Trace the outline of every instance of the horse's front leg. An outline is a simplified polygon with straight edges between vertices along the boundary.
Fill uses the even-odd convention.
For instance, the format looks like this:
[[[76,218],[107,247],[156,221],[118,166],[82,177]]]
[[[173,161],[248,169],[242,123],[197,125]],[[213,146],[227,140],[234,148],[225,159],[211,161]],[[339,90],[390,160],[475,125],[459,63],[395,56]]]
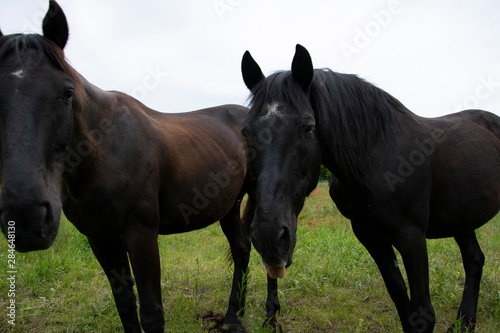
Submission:
[[[224,317],[224,325],[228,327],[231,332],[238,332],[243,330],[240,318],[244,314],[248,277],[248,268],[251,246],[250,239],[244,230],[242,222],[240,218],[240,201],[238,200],[227,215],[220,220],[221,227],[229,243],[234,264],[234,270],[232,286],[228,309]]]
[[[389,294],[396,307],[404,332],[410,332],[409,313],[409,305],[410,303],[405,282],[397,263],[396,256],[392,245],[386,238],[374,237],[373,233],[362,229],[353,221],[352,225],[355,235],[358,239],[365,247],[373,258],[379,269]]]
[[[410,291],[410,299],[409,320],[410,328],[409,333],[429,333],[433,332],[435,324],[435,313],[431,303],[429,287],[429,276],[428,259],[425,234],[420,228],[408,226],[402,229],[395,237],[395,247],[401,254],[407,274]]]
[[[268,274],[267,278],[268,286],[268,291],[266,305],[266,321],[264,322],[264,326],[272,327],[272,332],[283,332],[281,325],[277,321],[276,317],[280,310],[280,305],[278,297],[278,286],[277,279],[270,278]]]
[[[107,240],[99,240],[94,238],[88,237],[89,243],[95,255],[109,280],[117,309],[125,332],[128,333],[140,333],[141,330],[137,315],[136,297],[133,291],[134,280],[131,273],[127,253],[120,243]]]
[[[161,274],[159,253],[158,246],[158,233],[142,225],[137,225],[133,227],[129,227],[123,238],[128,253],[136,281],[140,305],[140,312],[141,324],[144,331],[148,333],[153,332],[164,333],[164,315],[161,297],[161,288],[160,284]]]
[[[244,314],[248,277],[248,268],[251,246],[250,239],[240,218],[240,203],[238,200],[231,210],[220,222],[223,231],[229,242],[234,263],[234,271],[232,287],[228,309],[224,318],[224,324],[229,328],[231,332],[239,332],[243,330],[240,318]],[[276,316],[280,309],[277,287],[277,280],[268,277],[268,295],[266,303],[266,320],[263,326],[270,326],[275,331],[282,332],[282,327],[276,322]]]

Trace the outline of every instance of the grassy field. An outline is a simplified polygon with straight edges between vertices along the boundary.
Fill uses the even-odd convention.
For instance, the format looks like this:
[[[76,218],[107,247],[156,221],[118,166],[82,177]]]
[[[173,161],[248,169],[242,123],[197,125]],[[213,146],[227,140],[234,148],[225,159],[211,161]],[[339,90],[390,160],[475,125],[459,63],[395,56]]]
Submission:
[[[279,282],[279,293],[282,309],[279,319],[286,332],[401,332],[398,317],[375,264],[353,235],[349,221],[342,217],[329,199],[327,186],[321,184],[308,199],[300,218],[297,244],[293,264],[287,271],[285,278]],[[7,310],[9,285],[8,251],[6,239],[0,240],[0,332],[122,332],[121,326],[108,283],[86,240],[67,220],[63,219],[60,233],[54,245],[46,251],[16,255],[16,326],[8,324]],[[219,226],[216,224],[203,230],[180,235],[164,236],[160,238],[162,274],[162,290],[167,332],[208,332],[210,323],[204,323],[202,315],[210,312],[225,313],[230,288],[232,266],[225,259],[228,247],[227,242]],[[460,302],[464,280],[464,273],[458,248],[452,239],[429,241],[431,293],[437,319],[436,332],[444,332],[454,319]],[[476,332],[500,332],[500,215],[478,231],[478,237],[486,257],[478,309],[478,324]],[[254,250],[251,259],[245,323],[249,332],[269,332],[261,328],[265,313],[266,275],[258,254]]]

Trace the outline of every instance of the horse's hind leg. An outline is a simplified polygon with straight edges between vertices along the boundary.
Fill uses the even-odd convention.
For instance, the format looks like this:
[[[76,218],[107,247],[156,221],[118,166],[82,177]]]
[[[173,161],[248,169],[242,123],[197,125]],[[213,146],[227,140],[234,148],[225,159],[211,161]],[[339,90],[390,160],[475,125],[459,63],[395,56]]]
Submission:
[[[251,246],[250,239],[244,230],[240,215],[240,200],[238,200],[227,215],[219,221],[225,235],[229,243],[234,264],[234,272],[231,293],[229,301],[228,309],[224,318],[224,324],[230,327],[234,331],[238,331],[242,325],[239,316],[244,315],[244,310],[246,295],[246,291],[248,275],[247,271],[249,262]]]
[[[464,291],[461,304],[458,312],[457,319],[461,324],[460,328],[462,332],[466,331],[471,332],[474,330],[476,321],[476,314],[480,283],[485,257],[477,241],[475,233],[473,232],[463,236],[454,237],[461,251],[465,273],[465,282]],[[447,332],[452,332],[456,331],[456,327],[451,327]]]
[[[132,276],[126,251],[118,243],[114,243],[108,240],[104,241],[99,241],[89,237],[89,243],[95,255],[102,267],[109,280],[117,309],[122,322],[125,333],[140,333],[141,330],[137,315],[135,295],[133,291],[134,280]]]

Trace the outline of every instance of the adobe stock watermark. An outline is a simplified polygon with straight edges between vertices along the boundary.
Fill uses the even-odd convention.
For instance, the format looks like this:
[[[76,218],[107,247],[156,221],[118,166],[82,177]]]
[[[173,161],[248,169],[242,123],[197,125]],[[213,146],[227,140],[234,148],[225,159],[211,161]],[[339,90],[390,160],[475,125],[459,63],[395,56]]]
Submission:
[[[493,96],[493,95],[497,90],[500,86],[500,81],[496,80],[493,76],[493,74],[490,74],[486,76],[479,76],[477,80],[479,81],[474,90],[474,92],[465,97],[461,102],[455,104],[450,108],[446,110],[446,113],[452,113],[460,111],[467,109],[476,109],[480,108],[481,102],[486,100]]]
[[[23,17],[23,23],[21,31],[29,33],[37,33],[42,25],[44,17],[47,15],[49,16],[53,16],[58,13],[47,12],[47,6],[49,2],[45,0],[38,0],[39,9],[32,15],[31,19],[27,18],[28,17]],[[73,0],[58,0],[58,5],[63,6],[71,2]]]
[[[429,138],[421,139],[415,139],[414,143],[416,148],[406,156],[399,155],[397,158],[399,162],[397,172],[387,171],[384,173],[384,177],[391,191],[394,192],[398,183],[403,183],[415,172],[416,168],[422,165],[435,151],[436,145],[444,142],[448,138],[444,130],[440,129],[434,129]],[[468,109],[476,109],[480,107],[481,102],[486,100],[495,94],[500,85],[500,81],[495,80],[492,74],[478,77],[479,82],[472,93],[464,98],[460,103],[454,104],[451,108],[447,110],[449,114]]]
[[[131,287],[135,285],[135,281],[131,273],[128,273],[126,268],[124,266],[119,273],[116,269],[112,269],[111,273],[114,277],[109,277],[109,279],[112,291],[115,294],[121,293],[123,291],[127,288]]]
[[[348,42],[343,42],[340,44],[340,48],[344,56],[349,63],[351,62],[354,56],[359,54],[372,43],[372,41],[378,37],[382,32],[385,29],[391,24],[395,16],[399,15],[403,10],[402,5],[400,0],[390,0],[384,8],[370,12],[371,20],[367,22],[362,26],[356,26],[354,30],[354,35],[352,41]]]
[[[148,93],[156,89],[163,83],[164,79],[168,74],[165,71],[164,73],[158,64],[154,68],[149,66],[145,70],[147,74],[144,77],[141,84],[134,87],[131,91],[131,96],[138,100],[143,101],[148,97]]]
[[[208,175],[211,180],[204,185],[203,189],[199,189],[198,187],[194,187],[192,191],[194,195],[191,206],[184,203],[179,204],[178,208],[182,215],[185,222],[189,225],[192,215],[197,215],[210,204],[210,200],[216,198],[221,192],[225,188],[230,185],[232,178],[243,174],[243,169],[236,160],[229,160],[226,165],[225,169],[216,173],[217,172],[210,171]]]
[[[422,166],[435,151],[437,146],[437,145],[446,141],[448,137],[443,129],[434,129],[432,132],[430,137],[422,139],[415,139],[414,142],[416,148],[410,152],[407,156],[399,155],[397,158],[399,162],[396,172],[388,171],[384,171],[384,178],[392,192],[396,191],[396,185],[400,183],[404,183],[407,179],[413,175],[417,167]]]
[[[63,170],[63,173],[68,173],[80,165],[84,160],[84,158],[88,156],[104,141],[105,137],[111,133],[113,129],[112,125],[112,121],[109,119],[102,119],[100,122],[98,127],[93,129],[88,132],[88,139],[81,140],[73,147],[68,145],[65,149],[66,153],[64,163],[58,166]]]
[[[433,309],[431,308],[426,308],[420,307],[418,311],[411,314],[409,318],[410,325],[412,325],[416,330],[416,332],[423,332],[427,331],[429,324],[430,323],[434,323],[435,321],[435,314]]]
[[[7,290],[8,301],[6,309],[6,313],[7,319],[8,324],[15,326],[16,314],[16,288],[17,266],[16,259],[15,246],[16,236],[15,221],[8,221],[7,224],[8,253],[7,258],[7,270],[8,292]]]
[[[212,5],[220,20],[223,21],[225,20],[227,14],[234,11],[235,9],[243,3],[243,0],[213,0]]]

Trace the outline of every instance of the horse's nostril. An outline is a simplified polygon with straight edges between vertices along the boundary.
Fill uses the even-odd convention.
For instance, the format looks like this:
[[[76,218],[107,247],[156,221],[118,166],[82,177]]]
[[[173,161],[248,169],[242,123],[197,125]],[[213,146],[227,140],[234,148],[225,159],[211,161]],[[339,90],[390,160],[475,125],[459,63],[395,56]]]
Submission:
[[[283,257],[288,257],[290,251],[292,246],[292,241],[290,231],[288,228],[284,227],[278,232],[277,236],[275,248],[280,257],[285,258]]]
[[[278,240],[280,240],[285,237],[286,232],[285,228],[282,228],[278,235]]]
[[[51,208],[51,204],[48,202],[47,202],[43,204],[42,208],[42,212],[44,219],[45,223],[50,223],[50,222],[53,218],[52,210]]]
[[[277,239],[279,243],[286,245],[290,240],[290,234],[288,229],[284,227],[285,228],[282,228],[278,234]]]

